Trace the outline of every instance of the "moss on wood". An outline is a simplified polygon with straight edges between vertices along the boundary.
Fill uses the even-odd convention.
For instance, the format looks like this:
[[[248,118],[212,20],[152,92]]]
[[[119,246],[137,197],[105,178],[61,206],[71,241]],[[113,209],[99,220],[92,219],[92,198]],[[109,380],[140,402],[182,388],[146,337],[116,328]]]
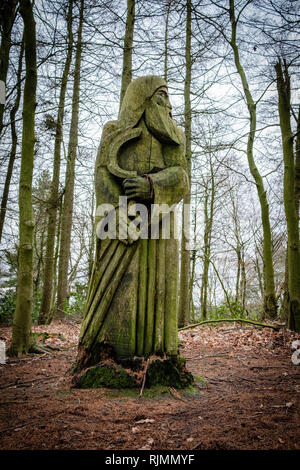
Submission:
[[[110,365],[102,364],[104,365],[95,366],[88,368],[79,378],[76,384],[75,383],[76,388],[80,388],[89,389],[106,387],[109,388],[131,388],[135,386],[134,376],[132,375],[123,368],[121,366],[117,367],[114,365]]]
[[[74,375],[73,380],[73,386],[77,388],[113,388],[117,389],[128,388],[140,388],[145,374],[145,361],[144,357],[126,358],[118,363],[112,360],[103,361],[96,365],[89,367]],[[185,364],[185,358],[179,356],[163,357],[153,356],[149,358],[149,364],[147,369],[145,387],[147,388],[154,387],[159,385],[173,387],[177,389],[181,389],[189,387],[194,384],[194,378],[192,374],[187,371]]]
[[[163,385],[170,386],[181,389],[189,386],[194,383],[194,379],[191,373],[186,370],[185,363],[186,362],[185,358],[179,356],[175,356],[164,359],[158,359],[153,361],[149,363],[146,380],[146,387],[158,385]]]

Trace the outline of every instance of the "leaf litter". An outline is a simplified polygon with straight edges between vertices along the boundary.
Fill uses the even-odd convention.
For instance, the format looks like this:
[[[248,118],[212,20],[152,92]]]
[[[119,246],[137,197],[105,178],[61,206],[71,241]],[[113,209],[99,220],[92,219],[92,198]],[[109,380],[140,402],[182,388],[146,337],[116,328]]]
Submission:
[[[77,321],[55,321],[50,326],[33,326],[38,341],[60,347],[51,354],[25,356],[18,359],[8,359],[6,364],[0,366],[0,449],[167,449],[172,450],[191,449],[300,449],[300,366],[291,363],[292,345],[300,336],[282,327],[279,331],[236,324],[212,326],[205,325],[179,332],[180,354],[187,358],[187,367],[196,376],[195,389],[197,393],[188,394],[179,390],[164,388],[150,395],[139,396],[139,390],[134,392],[103,389],[91,390],[71,389],[70,369],[75,359],[80,325]],[[8,346],[11,336],[11,327],[0,327],[0,338],[5,340]]]

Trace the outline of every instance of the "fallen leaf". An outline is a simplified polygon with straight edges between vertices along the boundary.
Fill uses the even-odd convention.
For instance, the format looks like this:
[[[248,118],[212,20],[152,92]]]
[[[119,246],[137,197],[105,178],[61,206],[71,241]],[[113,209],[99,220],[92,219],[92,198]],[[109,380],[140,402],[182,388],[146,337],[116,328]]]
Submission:
[[[143,419],[136,422],[136,424],[152,423],[156,421],[153,419]]]

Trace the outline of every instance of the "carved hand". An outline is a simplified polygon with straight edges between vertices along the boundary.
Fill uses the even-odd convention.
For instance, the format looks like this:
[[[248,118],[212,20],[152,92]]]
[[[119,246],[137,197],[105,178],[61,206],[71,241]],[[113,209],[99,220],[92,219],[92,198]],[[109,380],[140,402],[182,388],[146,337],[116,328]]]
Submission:
[[[129,217],[127,213],[121,212],[120,213],[118,208],[117,211],[117,237],[120,241],[126,245],[130,245],[139,238],[137,233],[134,231],[132,232],[129,228],[133,221],[133,219]]]
[[[128,178],[124,180],[123,185],[125,192],[126,196],[129,198],[138,198],[145,199],[149,198],[151,189],[149,181],[145,178],[141,176],[137,176],[139,177],[132,178]]]

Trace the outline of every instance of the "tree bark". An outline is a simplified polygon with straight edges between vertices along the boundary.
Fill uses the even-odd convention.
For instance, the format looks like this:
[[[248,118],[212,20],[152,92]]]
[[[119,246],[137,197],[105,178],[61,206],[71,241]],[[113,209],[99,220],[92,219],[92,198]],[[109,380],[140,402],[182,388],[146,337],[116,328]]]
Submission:
[[[186,325],[190,320],[190,255],[188,234],[190,225],[190,210],[184,210],[184,206],[189,207],[191,200],[191,187],[185,196],[183,200],[182,232],[181,251],[180,284],[178,322],[179,327]],[[191,0],[187,0],[186,36],[185,55],[186,64],[185,69],[184,104],[185,128],[186,159],[190,186],[191,184],[191,103],[190,99],[191,79],[192,66],[191,51]]]
[[[57,211],[60,203],[59,190],[61,155],[61,148],[63,136],[63,127],[65,100],[68,79],[72,55],[73,43],[72,22],[73,0],[69,0],[67,19],[68,38],[67,42],[68,46],[66,59],[62,76],[59,101],[59,106],[57,116],[55,141],[54,146],[54,163],[50,197],[46,247],[45,262],[43,285],[43,290],[39,318],[38,320],[39,324],[49,323],[53,288],[54,264],[54,255],[55,239],[57,220]]]
[[[194,328],[203,324],[213,323],[230,322],[245,323],[254,325],[260,327],[264,327],[273,329],[277,331],[284,325],[274,325],[262,323],[257,321],[253,321],[248,319],[234,318],[224,318],[222,319],[215,319],[202,321],[194,324],[188,325],[179,329],[179,331],[181,331]]]
[[[297,132],[296,143],[295,156],[296,154],[295,163],[295,191],[296,211],[296,215],[299,223],[299,214],[300,192],[300,106],[299,106],[297,122]]]
[[[52,320],[54,314],[56,310],[56,305],[57,283],[57,268],[59,256],[60,241],[61,229],[62,207],[62,196],[60,199],[59,205],[58,220],[56,232],[56,244],[53,263],[53,286],[50,311],[47,320],[47,324],[50,324]]]
[[[260,251],[258,248],[256,241],[255,244],[255,262],[254,260],[255,269],[257,273],[257,277],[260,295],[263,300],[264,290],[263,281],[263,277],[261,272],[260,263],[259,261],[261,256]]]
[[[18,265],[18,279],[16,307],[14,316],[12,340],[9,354],[17,356],[28,351],[30,347],[31,317],[32,313],[33,283],[33,232],[34,226],[32,200],[32,181],[34,157],[35,131],[34,133],[35,119],[37,75],[36,60],[36,39],[35,24],[32,6],[30,0],[20,0],[20,11],[24,24],[24,39],[26,72],[23,102],[23,120],[22,143],[19,197],[19,242]]]
[[[280,316],[281,320],[288,322],[288,318],[289,316],[288,312],[289,300],[288,275],[288,245],[286,249],[285,264],[285,272],[283,284],[283,297],[280,312]]]
[[[65,183],[65,190],[62,214],[60,251],[59,262],[58,282],[57,303],[57,316],[60,317],[65,305],[68,301],[68,272],[70,252],[74,193],[75,171],[75,165],[78,140],[78,126],[79,106],[80,84],[80,74],[82,50],[82,36],[84,9],[84,0],[81,0],[80,7],[78,33],[75,62],[72,107],[72,113],[70,129],[67,163]]]
[[[299,225],[299,212],[300,190],[300,106],[298,111],[297,126],[297,132],[295,153],[296,157],[295,158],[295,195],[296,215]],[[288,320],[289,316],[289,295],[288,280],[289,276],[288,271],[289,273],[288,266],[288,245],[287,247],[286,253],[285,268],[285,274],[283,290],[283,298],[281,308],[281,316],[283,320]]]
[[[21,82],[22,64],[24,52],[24,38],[21,44],[18,67],[16,79],[17,83],[16,97],[15,102],[10,112],[10,120],[12,144],[6,176],[5,181],[1,202],[0,223],[0,244],[1,242],[6,213],[10,184],[15,160],[16,156],[16,151],[18,142],[16,128],[15,118],[19,108],[21,93]]]
[[[171,5],[172,0],[167,0],[167,5],[166,18],[165,27],[164,46],[164,79],[167,83],[168,75],[168,41],[169,21],[169,17],[170,13]]]
[[[132,61],[133,39],[134,32],[135,14],[135,0],[127,0],[127,14],[125,35],[124,39],[123,56],[122,81],[121,85],[120,102],[120,110],[121,106],[125,92],[132,79]]]
[[[196,247],[197,239],[197,210],[195,206],[194,211],[193,217],[194,231],[193,242],[194,246],[191,252],[191,267],[190,286],[189,290],[190,296],[191,321],[195,321],[195,307],[193,299],[193,289],[195,280],[196,268],[196,263],[197,251]]]
[[[256,105],[251,94],[245,72],[240,60],[239,52],[236,40],[237,24],[235,16],[235,11],[234,0],[229,0],[229,9],[231,25],[231,37],[230,44],[233,50],[236,69],[240,77],[249,112],[250,128],[247,145],[247,154],[249,169],[256,184],[258,196],[260,204],[263,233],[263,248],[264,280],[264,309],[266,317],[272,318],[276,318],[277,312],[274,278],[274,272],[272,254],[272,240],[269,213],[269,207],[263,180],[254,161],[253,149],[256,130]]]
[[[288,238],[288,288],[289,292],[288,305],[288,325],[290,329],[300,332],[300,260],[299,237],[299,231],[296,200],[295,193],[295,166],[293,150],[293,136],[290,119],[290,79],[286,63],[284,63],[284,72],[280,60],[275,66],[277,78],[278,104],[283,151],[284,167],[284,203],[287,226]]]
[[[92,231],[91,235],[89,239],[88,252],[88,279],[90,279],[92,275],[92,271],[94,262],[95,254],[95,224],[94,220],[95,206],[95,193],[93,190],[92,197],[92,206],[90,211],[89,218],[91,223]]]
[[[243,311],[245,311],[246,305],[246,294],[247,282],[246,273],[245,260],[245,256],[244,249],[242,249],[241,256],[241,273],[240,292],[240,300]]]
[[[201,308],[202,318],[204,321],[207,317],[207,301],[209,280],[208,277],[210,263],[211,251],[211,240],[213,220],[214,209],[215,195],[215,187],[214,172],[212,166],[211,157],[210,153],[210,170],[211,190],[210,199],[209,196],[209,189],[206,185],[205,192],[206,190],[204,201],[204,244],[203,271],[201,289]]]
[[[0,58],[0,80],[6,84],[7,75],[9,63],[9,57],[11,45],[11,32],[13,25],[15,19],[16,11],[17,0],[2,0],[2,4],[0,8],[0,15],[1,35]],[[3,126],[3,117],[4,113],[5,105],[0,103],[0,137],[1,137]]]

